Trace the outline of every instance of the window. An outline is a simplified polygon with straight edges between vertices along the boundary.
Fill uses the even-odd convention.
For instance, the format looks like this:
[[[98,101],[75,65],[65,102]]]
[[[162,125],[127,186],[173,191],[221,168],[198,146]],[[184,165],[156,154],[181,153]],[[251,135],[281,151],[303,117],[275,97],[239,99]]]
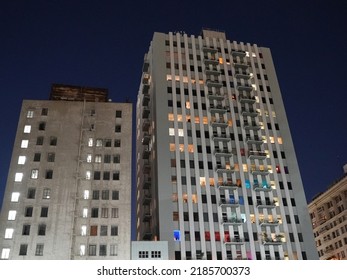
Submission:
[[[38,138],[37,136],[36,145],[40,146],[43,145],[44,139],[44,137],[43,136],[39,136]]]
[[[103,174],[103,180],[110,180],[110,172],[109,171],[105,171]]]
[[[31,125],[25,125],[24,128],[24,133],[30,133],[31,131]]]
[[[98,208],[92,208],[91,211],[91,217],[94,218],[98,218],[98,214],[99,210]]]
[[[112,142],[111,139],[105,139],[105,147],[111,147],[112,146]]]
[[[41,236],[45,236],[46,230],[46,225],[44,224],[39,224],[38,229],[38,235]]]
[[[27,217],[32,217],[33,211],[33,207],[29,206],[30,207],[26,207],[25,210],[24,216]]]
[[[15,220],[16,216],[16,212],[18,211],[14,210],[10,210],[8,214],[8,220]]]
[[[111,211],[111,218],[118,218],[119,216],[119,209],[117,208],[112,208]]]
[[[1,259],[9,259],[10,251],[10,249],[8,248],[3,248],[1,254]]]
[[[88,141],[88,147],[93,147],[93,138],[89,138]]]
[[[87,226],[86,225],[82,225],[81,228],[81,236],[86,236],[87,232]]]
[[[108,200],[109,198],[109,190],[102,190],[102,200]]]
[[[32,110],[28,110],[27,113],[27,118],[33,118],[34,114],[34,111]]]
[[[11,197],[11,202],[18,202],[19,200],[20,193],[18,192],[12,192]]]
[[[38,171],[39,173],[38,169],[33,169],[31,172],[31,179],[37,179],[38,177]]]
[[[99,171],[94,171],[94,180],[100,180],[101,172]],[[85,179],[89,180],[90,178],[89,179],[87,178]]]
[[[118,110],[116,110],[116,118],[122,118],[122,111]]]
[[[26,244],[21,244],[20,246],[19,255],[21,256],[23,256],[27,255],[27,251],[28,245]]]
[[[151,258],[161,258],[161,251],[151,251]]]
[[[5,239],[12,239],[14,230],[13,228],[6,228],[5,233]]]
[[[86,246],[84,245],[80,245],[80,256],[84,256],[86,252]]]
[[[46,123],[44,122],[40,122],[39,125],[38,129],[41,131],[44,131],[46,126]]]
[[[102,245],[99,246],[99,256],[106,256],[107,254],[107,245],[102,244]]]
[[[89,190],[84,190],[83,194],[83,198],[85,199],[89,199]]]
[[[101,139],[96,139],[96,147],[102,147],[103,145],[103,140]]]
[[[41,213],[40,217],[48,217],[48,207],[41,207]]]
[[[101,218],[108,218],[108,208],[101,208]]]
[[[120,172],[119,171],[115,171],[114,173],[113,171],[113,180],[119,180],[120,178]]]
[[[113,158],[113,163],[120,163],[120,155],[118,154],[116,155],[114,155]]]
[[[99,190],[93,190],[92,197],[93,200],[98,200],[99,198]]]
[[[28,146],[29,140],[22,140],[21,143],[21,148],[28,148]]]
[[[120,133],[121,131],[121,125],[116,125],[115,127],[115,131],[116,133]]]
[[[89,245],[89,251],[88,252],[89,256],[96,256],[96,245]]]
[[[55,162],[55,153],[48,153],[47,156],[47,162]]]
[[[87,218],[88,216],[88,208],[84,207],[86,208],[83,208],[82,215],[83,218]]]
[[[34,188],[28,188],[27,197],[29,199],[35,199],[36,191],[36,189]]]
[[[139,251],[138,253],[138,257],[141,258],[148,258],[149,256],[149,252],[147,251]]]
[[[50,145],[52,146],[56,146],[57,144],[57,137],[52,136],[51,138],[50,136]]]
[[[33,161],[36,162],[40,162],[41,157],[41,153],[36,153],[35,152]]]
[[[26,156],[19,156],[18,159],[18,164],[20,165],[24,165],[26,161]]]
[[[43,256],[44,244],[38,244],[36,245],[35,256]]]
[[[24,224],[22,230],[22,235],[30,235],[30,227],[32,227],[28,224]]]
[[[45,179],[52,179],[53,177],[53,170],[46,170]]]
[[[97,230],[98,226],[94,225],[92,226],[90,226],[90,236],[97,236]]]
[[[118,236],[118,226],[113,225],[112,227],[111,225],[111,236]]]
[[[100,228],[100,236],[107,236],[108,226],[106,225],[101,225]]]
[[[18,172],[16,173],[15,174],[15,182],[21,182],[23,178],[23,173]]]
[[[117,256],[118,254],[118,248],[116,244],[111,244],[110,247],[110,256]]]
[[[48,114],[48,108],[42,108],[41,113],[42,116],[47,116]]]
[[[43,193],[42,198],[45,199],[50,199],[51,191],[52,190],[48,188],[44,188],[46,189],[43,189]]]
[[[112,191],[112,200],[119,200],[119,191]]]
[[[105,155],[104,156],[104,163],[111,163],[111,155],[107,154]]]
[[[114,147],[121,147],[121,140],[119,139],[115,139],[114,142]]]

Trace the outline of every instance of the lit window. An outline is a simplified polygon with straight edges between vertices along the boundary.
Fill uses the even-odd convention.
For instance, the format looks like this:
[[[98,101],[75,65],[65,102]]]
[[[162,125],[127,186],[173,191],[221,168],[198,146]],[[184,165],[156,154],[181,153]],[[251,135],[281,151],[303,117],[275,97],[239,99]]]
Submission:
[[[276,114],[273,110],[272,112],[272,115],[275,119],[276,115]]]
[[[224,62],[223,63],[223,58],[219,58],[219,64],[223,64]]]
[[[174,128],[169,128],[169,134],[170,136],[174,136],[175,135],[174,130]]]
[[[194,151],[194,145],[193,144],[189,144],[188,147],[188,151],[189,153],[193,153]]]
[[[18,202],[19,200],[20,193],[18,192],[13,192],[11,196],[11,202]]]
[[[275,143],[274,137],[272,136],[268,137],[270,138],[270,142],[273,143]]]
[[[27,114],[27,118],[33,118],[34,114],[34,111],[32,110],[28,110]]]
[[[254,89],[256,92],[257,88],[256,84],[252,84],[253,91]]]
[[[102,147],[103,145],[103,140],[101,139],[97,139],[96,142],[96,146],[98,147]]]
[[[89,190],[84,190],[83,197],[85,199],[89,199]]]
[[[190,109],[191,107],[190,106],[190,102],[188,100],[186,103],[186,109]]]
[[[197,202],[197,195],[196,194],[192,194],[192,201],[195,205]]]
[[[43,195],[42,198],[45,199],[50,199],[51,189],[47,188],[46,187],[43,191]]]
[[[1,259],[9,259],[10,251],[10,249],[8,248],[3,248],[1,254]]]
[[[25,125],[24,128],[24,133],[30,133],[31,131],[31,125]]]
[[[211,187],[214,187],[215,186],[214,179],[215,178],[209,178],[209,183]]]
[[[18,211],[14,210],[10,210],[8,214],[8,220],[15,220],[16,216],[16,212]]]
[[[173,151],[175,151],[175,144],[170,143],[170,149],[171,153]]]
[[[95,163],[101,163],[102,161],[102,156],[100,155],[96,155],[95,158]]]
[[[18,160],[18,164],[20,165],[24,165],[26,161],[26,156],[19,156]]]
[[[89,138],[88,141],[88,146],[91,147],[93,146],[93,138]]]
[[[88,154],[87,157],[87,162],[90,163],[92,162],[92,154]]]
[[[80,245],[80,256],[84,256],[86,252],[86,246],[84,245]]]
[[[12,239],[14,230],[13,228],[7,228],[5,231],[5,239]]]
[[[184,130],[182,129],[178,129],[178,136],[183,137],[184,137]]]
[[[181,114],[178,114],[177,117],[177,121],[182,122],[183,120],[183,118]]]
[[[39,173],[38,169],[33,169],[31,172],[31,178],[33,179],[37,179],[38,177],[38,173]]]
[[[203,124],[208,124],[208,117],[203,117]]]
[[[200,185],[201,187],[205,187],[206,186],[206,182],[205,177],[200,177]]]
[[[83,213],[82,214],[83,218],[87,218],[88,216],[88,208],[83,208]]]
[[[23,178],[23,173],[19,173],[19,172],[15,174],[15,182],[21,182]]]
[[[90,180],[91,178],[91,171],[86,171],[86,180]]]
[[[278,137],[278,142],[279,144],[283,144],[282,137]]]
[[[247,164],[243,164],[243,170],[244,172],[248,172],[248,165]]]
[[[28,148],[28,146],[29,140],[22,140],[21,143],[21,148]]]
[[[87,226],[86,225],[82,225],[81,228],[81,236],[86,236],[87,232]]]
[[[175,241],[180,241],[181,236],[180,235],[180,231],[178,230],[174,230],[173,235]]]
[[[168,120],[170,121],[174,121],[174,115],[171,113],[169,113],[168,116]]]

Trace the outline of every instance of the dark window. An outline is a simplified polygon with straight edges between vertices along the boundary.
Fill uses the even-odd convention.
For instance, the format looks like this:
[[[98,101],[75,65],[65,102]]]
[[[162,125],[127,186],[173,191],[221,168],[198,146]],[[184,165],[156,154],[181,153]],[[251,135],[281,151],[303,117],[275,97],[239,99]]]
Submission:
[[[42,116],[47,116],[48,114],[48,108],[42,108],[41,113]]]
[[[54,162],[55,160],[55,153],[48,153],[47,156],[47,162]]]
[[[111,236],[118,236],[118,226],[113,225],[112,227],[111,225]]]
[[[98,218],[99,209],[97,208],[92,208],[91,211],[91,218]]]
[[[33,207],[26,207],[25,210],[25,217],[32,217],[33,211]]]
[[[31,188],[28,189],[27,198],[30,199],[34,199],[35,198],[36,190],[37,189]]]
[[[40,122],[39,124],[39,128],[37,128],[41,131],[44,131],[45,129],[46,123],[44,122]]]
[[[106,256],[107,254],[107,245],[100,245],[99,248],[99,256]]]
[[[303,242],[303,238],[302,233],[298,233],[298,236],[299,242]]]
[[[98,200],[99,198],[99,190],[93,190],[92,197],[93,200]]]
[[[100,180],[101,172],[99,171],[94,171],[94,180]]]
[[[90,236],[97,236],[98,226],[97,226],[93,225],[95,226],[90,226]]]
[[[34,156],[34,160],[32,161],[36,162],[39,162],[41,157],[41,153],[35,153]]]
[[[121,140],[119,139],[115,139],[114,142],[114,147],[121,147]]]
[[[282,198],[283,205],[286,206],[287,206],[287,202],[286,198]]]
[[[43,145],[44,139],[44,137],[42,136],[38,136],[40,137],[37,137],[36,145]]]
[[[109,171],[105,171],[103,174],[103,180],[110,180],[110,172]]]
[[[119,200],[119,191],[112,191],[112,200]]]
[[[38,227],[38,235],[40,236],[44,236],[46,232],[46,225],[44,224],[40,224]]]
[[[102,190],[102,200],[108,200],[109,198],[109,190]]]
[[[121,125],[116,125],[115,127],[115,131],[116,133],[120,133],[121,131]]]
[[[52,137],[54,136],[50,137],[50,145],[52,146],[56,146],[57,144],[57,137]]]
[[[30,228],[31,226],[27,224],[24,224],[22,230],[22,235],[30,235]]]
[[[117,172],[113,172],[113,180],[119,180],[120,179],[120,175],[119,171],[115,171]]]
[[[292,206],[296,206],[295,199],[293,198],[291,198],[291,202]]]
[[[292,224],[291,223],[290,215],[286,215],[286,221],[288,224]]]
[[[48,207],[41,207],[41,213],[40,217],[48,217]]]
[[[89,251],[88,252],[89,256],[96,256],[96,245],[89,245]]]
[[[107,236],[108,226],[106,225],[101,225],[100,228],[100,236]]]
[[[114,155],[113,158],[113,163],[120,163],[120,155],[116,154],[118,155]]]
[[[35,256],[43,256],[44,244],[38,244],[36,245]]]
[[[116,110],[116,118],[122,118],[122,111],[118,110]]]
[[[19,255],[23,256],[27,255],[27,251],[28,245],[26,244],[21,244],[20,246]]]

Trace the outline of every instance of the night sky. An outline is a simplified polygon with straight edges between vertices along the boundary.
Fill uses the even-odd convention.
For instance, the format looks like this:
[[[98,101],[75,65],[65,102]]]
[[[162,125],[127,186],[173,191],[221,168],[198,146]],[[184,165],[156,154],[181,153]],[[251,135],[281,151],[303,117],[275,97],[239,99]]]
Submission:
[[[1,98],[0,139],[0,206],[2,201],[22,99],[41,100],[48,99],[52,83],[108,88],[110,98],[116,102],[124,102],[127,98],[135,104],[140,81],[143,58],[147,51],[154,32],[184,31],[189,35],[199,35],[203,27],[225,31],[229,40],[254,43],[271,49],[283,98],[308,202],[317,193],[324,190],[335,180],[343,175],[342,167],[347,161],[347,106],[346,102],[347,70],[347,3],[341,0],[317,1],[302,0],[298,1],[234,1],[230,0],[212,1],[179,1],[94,1],[52,0],[48,1],[0,0],[0,94]]]

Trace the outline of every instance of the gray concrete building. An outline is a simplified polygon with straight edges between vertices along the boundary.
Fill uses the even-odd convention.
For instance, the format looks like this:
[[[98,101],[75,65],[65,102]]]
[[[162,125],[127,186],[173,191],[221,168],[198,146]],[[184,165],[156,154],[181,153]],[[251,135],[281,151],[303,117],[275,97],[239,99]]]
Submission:
[[[326,191],[317,195],[308,205],[313,227],[315,239],[319,257],[322,260],[347,260],[347,163],[344,167],[344,175],[326,189]]]
[[[200,36],[189,35],[183,32],[155,33],[144,59],[143,72],[137,100],[136,154],[137,200],[137,240],[159,240],[168,242],[169,259],[245,259],[288,260],[318,259],[303,186],[270,49],[252,44],[228,40],[224,32],[204,30]]]
[[[108,90],[102,89],[54,84],[52,87],[50,100],[24,100],[22,104],[0,219],[0,259],[20,260],[57,259],[63,260],[74,259],[80,260],[91,259],[130,259],[131,225],[131,171],[132,103],[115,103],[108,100]]]

